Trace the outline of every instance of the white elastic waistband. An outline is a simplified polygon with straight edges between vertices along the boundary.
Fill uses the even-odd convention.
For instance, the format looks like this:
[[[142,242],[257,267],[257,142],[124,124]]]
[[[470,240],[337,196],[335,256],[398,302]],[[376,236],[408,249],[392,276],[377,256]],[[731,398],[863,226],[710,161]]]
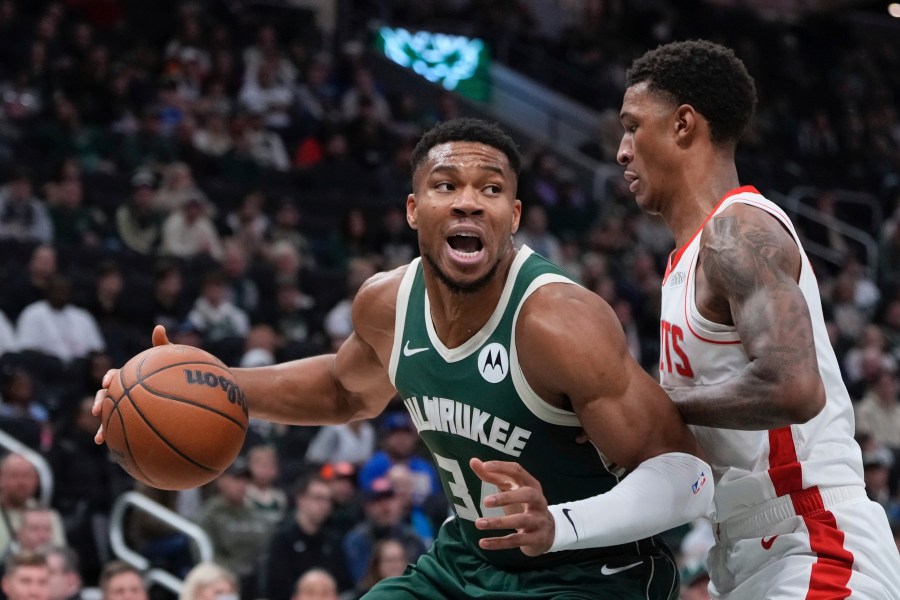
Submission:
[[[790,517],[810,515],[833,506],[855,499],[866,496],[864,487],[859,486],[844,486],[822,489],[812,488],[779,497],[760,505],[726,521],[714,523],[714,531],[718,541],[727,542],[732,540],[764,536],[770,534],[771,527]]]

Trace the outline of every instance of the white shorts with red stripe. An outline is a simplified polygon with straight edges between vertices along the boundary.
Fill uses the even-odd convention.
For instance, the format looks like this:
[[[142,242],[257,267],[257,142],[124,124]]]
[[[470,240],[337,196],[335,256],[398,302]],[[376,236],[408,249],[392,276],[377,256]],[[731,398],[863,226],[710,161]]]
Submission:
[[[783,496],[734,519],[714,525],[717,542],[710,552],[708,562],[711,581],[709,589],[712,599],[728,600],[900,600],[900,554],[891,536],[886,516],[882,507],[866,498],[864,490],[858,487],[842,487],[823,490],[814,489],[803,491],[811,497],[799,503],[796,497]]]

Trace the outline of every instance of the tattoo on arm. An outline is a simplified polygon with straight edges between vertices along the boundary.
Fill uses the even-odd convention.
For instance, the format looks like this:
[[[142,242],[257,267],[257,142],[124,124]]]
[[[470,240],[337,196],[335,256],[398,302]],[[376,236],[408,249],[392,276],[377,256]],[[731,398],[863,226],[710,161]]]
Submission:
[[[771,229],[731,216],[720,216],[713,219],[712,234],[701,250],[701,267],[709,283],[717,293],[728,300],[734,320],[749,352],[765,363],[769,376],[778,382],[790,381],[798,370],[806,367],[818,371],[810,317],[805,299],[795,282],[790,258],[783,247],[783,237]]]

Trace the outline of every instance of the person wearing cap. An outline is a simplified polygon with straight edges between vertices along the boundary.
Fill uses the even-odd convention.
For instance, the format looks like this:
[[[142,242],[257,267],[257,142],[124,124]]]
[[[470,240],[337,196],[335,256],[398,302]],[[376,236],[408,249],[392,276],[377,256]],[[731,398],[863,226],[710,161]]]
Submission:
[[[357,486],[357,471],[352,463],[344,461],[327,463],[322,466],[319,473],[322,479],[327,482],[331,489],[333,509],[325,524],[327,528],[342,537],[359,522],[363,519],[363,512],[360,492]]]
[[[245,500],[251,474],[248,462],[241,455],[215,481],[216,493],[203,503],[199,523],[209,536],[213,546],[215,562],[229,569],[237,575],[240,581],[241,597],[254,598],[256,591],[256,571],[258,558],[268,542],[271,531],[271,524],[267,519],[248,506]]]
[[[360,486],[364,489],[370,487],[375,479],[386,476],[391,467],[398,464],[405,465],[411,472],[413,479],[413,505],[421,506],[429,496],[441,493],[440,481],[432,463],[417,454],[418,435],[410,416],[405,412],[396,412],[386,413],[382,419],[380,428],[382,449],[374,454],[371,459],[361,467],[359,475]]]
[[[295,512],[294,518],[286,522],[274,532],[260,563],[261,568],[260,579],[263,583],[262,596],[270,600],[290,600],[296,580],[303,573],[314,568],[322,568],[335,575],[340,591],[352,588],[344,563],[339,537],[325,524],[332,511],[332,495],[330,486],[318,474],[312,473],[299,478],[294,489]]]
[[[131,179],[131,195],[130,202],[122,203],[116,210],[114,219],[116,234],[120,242],[128,249],[143,255],[151,255],[156,249],[160,243],[163,215],[156,209],[154,200],[155,188],[155,177],[152,172],[145,170],[138,170]]]
[[[365,574],[374,545],[379,540],[391,538],[401,541],[410,560],[414,561],[427,550],[425,542],[404,519],[404,508],[389,478],[381,477],[374,480],[367,486],[362,489],[365,518],[344,536],[342,544],[347,563],[354,585],[359,584]]]

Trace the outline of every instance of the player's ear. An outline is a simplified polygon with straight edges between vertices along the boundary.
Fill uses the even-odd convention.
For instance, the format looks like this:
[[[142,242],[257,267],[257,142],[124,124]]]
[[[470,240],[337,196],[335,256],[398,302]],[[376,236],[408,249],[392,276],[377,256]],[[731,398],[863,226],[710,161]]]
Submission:
[[[676,109],[674,124],[676,137],[683,138],[692,136],[697,126],[698,115],[693,107],[687,104],[683,104]]]
[[[415,230],[417,229],[416,206],[414,194],[409,194],[407,198],[406,205],[406,213],[407,221],[410,227]]]
[[[519,227],[521,214],[522,210],[522,203],[520,199],[515,199],[513,209],[513,217],[511,230],[512,234],[516,233]]]

